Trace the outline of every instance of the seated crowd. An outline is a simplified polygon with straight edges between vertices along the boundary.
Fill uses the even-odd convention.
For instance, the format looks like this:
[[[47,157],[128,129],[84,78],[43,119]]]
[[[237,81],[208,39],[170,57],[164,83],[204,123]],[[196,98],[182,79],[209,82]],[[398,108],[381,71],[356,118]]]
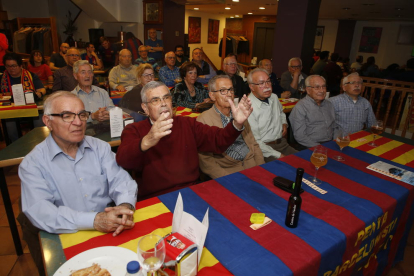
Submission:
[[[269,58],[261,60],[258,67],[247,74],[247,83],[240,75],[236,56],[231,54],[224,59],[221,70],[216,72],[199,48],[193,49],[191,61],[183,55],[183,47],[179,45],[164,55],[166,65],[162,67],[163,42],[156,37],[156,30],[150,29],[150,38],[143,44],[131,34],[127,38],[126,48],[118,52],[108,39],[103,38],[97,55],[94,44],[88,43],[85,55],[63,42],[59,53],[52,55],[49,67],[40,51],[32,51],[29,70],[23,69],[21,56],[8,52],[3,59],[6,70],[1,80],[1,93],[12,92],[11,85],[22,84],[25,91],[33,91],[39,100],[46,92],[43,84],[53,83],[52,93],[44,102],[43,122],[50,131],[50,135],[25,158],[18,171],[22,182],[22,214],[18,217],[36,263],[41,272],[40,249],[36,243],[38,229],[54,233],[67,233],[90,229],[117,234],[134,226],[132,216],[136,201],[159,195],[198,183],[202,179],[220,177],[281,158],[334,139],[338,130],[353,133],[373,125],[376,120],[370,103],[361,96],[362,80],[358,72],[370,74],[375,71],[375,60],[363,65],[360,57],[347,73],[348,64],[344,60],[339,65],[339,56],[325,51],[315,55],[310,77],[303,72],[302,61],[299,57],[292,57],[279,82]],[[135,118],[135,122],[125,127],[121,137],[121,143],[115,156],[106,142],[85,135],[87,122],[109,120],[109,109],[114,105],[106,90],[100,88],[94,74],[95,69],[109,68],[109,89],[126,92],[118,106]],[[173,107],[196,108],[208,104],[208,109],[196,118],[175,116]],[[300,98],[287,119],[279,98]],[[412,58],[407,64],[406,77],[414,71],[414,63]],[[297,143],[288,144],[289,129]],[[135,182],[125,170],[136,171]],[[328,89],[332,97],[325,97]]]

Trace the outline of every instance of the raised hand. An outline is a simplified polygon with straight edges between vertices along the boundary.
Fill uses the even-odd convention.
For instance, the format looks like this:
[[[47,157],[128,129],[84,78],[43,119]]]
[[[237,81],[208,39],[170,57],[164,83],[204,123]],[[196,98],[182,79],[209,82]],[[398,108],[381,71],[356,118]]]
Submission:
[[[231,108],[232,114],[236,128],[240,129],[242,128],[244,123],[248,118],[252,112],[253,110],[252,106],[251,101],[246,95],[244,95],[239,102],[237,109],[235,106],[233,102],[230,98],[227,99],[229,103]]]
[[[141,147],[142,151],[145,151],[152,147],[156,145],[162,137],[169,135],[172,131],[171,129],[173,125],[173,120],[171,117],[169,120],[170,114],[169,112],[160,115],[156,122],[153,124],[149,132],[143,139],[141,143]]]

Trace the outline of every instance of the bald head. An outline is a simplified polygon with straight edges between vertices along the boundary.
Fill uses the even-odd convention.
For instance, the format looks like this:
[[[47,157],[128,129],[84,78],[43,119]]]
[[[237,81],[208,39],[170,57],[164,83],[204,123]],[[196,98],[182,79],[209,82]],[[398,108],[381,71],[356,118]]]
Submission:
[[[124,67],[130,67],[132,64],[132,56],[131,52],[127,49],[124,49],[119,52],[119,64]]]

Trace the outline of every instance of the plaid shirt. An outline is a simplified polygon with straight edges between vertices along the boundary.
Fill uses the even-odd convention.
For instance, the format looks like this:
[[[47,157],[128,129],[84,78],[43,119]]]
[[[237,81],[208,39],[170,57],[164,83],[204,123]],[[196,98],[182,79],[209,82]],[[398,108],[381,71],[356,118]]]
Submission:
[[[175,81],[174,80],[180,77],[179,68],[174,66],[174,69],[172,70],[166,65],[167,66],[163,66],[159,71],[159,75],[160,81],[161,81],[167,86],[171,87],[175,85]]]
[[[335,110],[335,114],[336,124],[342,129],[350,133],[354,133],[364,129],[364,123],[366,128],[368,128],[375,124],[376,120],[372,107],[368,100],[360,96],[359,95],[356,102],[348,95],[345,93],[328,99],[333,105]]]
[[[228,148],[225,153],[230,157],[234,159],[239,161],[243,161],[249,151],[249,149],[242,136],[242,134],[240,134],[232,145],[228,147]],[[223,124],[223,128],[225,128],[232,118],[232,114],[230,110],[230,117],[228,117],[223,114],[217,109],[216,105],[214,105],[214,108],[217,113],[220,114],[221,120]]]

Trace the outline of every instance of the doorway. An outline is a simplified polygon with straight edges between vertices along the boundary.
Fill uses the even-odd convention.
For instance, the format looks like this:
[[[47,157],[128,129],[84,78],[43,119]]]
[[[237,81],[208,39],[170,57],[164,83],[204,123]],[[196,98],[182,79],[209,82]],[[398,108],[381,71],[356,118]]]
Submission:
[[[264,58],[268,59],[272,59],[273,44],[274,40],[275,23],[255,23],[254,26],[253,52],[252,58],[256,56],[258,62]]]

